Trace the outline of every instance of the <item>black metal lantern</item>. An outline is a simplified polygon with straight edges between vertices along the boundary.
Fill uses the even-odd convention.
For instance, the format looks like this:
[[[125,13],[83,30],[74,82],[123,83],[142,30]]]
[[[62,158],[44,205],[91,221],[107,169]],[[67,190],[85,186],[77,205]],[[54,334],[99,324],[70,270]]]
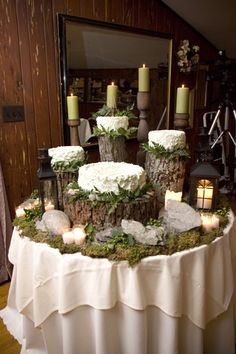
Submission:
[[[192,168],[190,174],[190,205],[197,209],[205,209],[210,210],[215,209],[217,204],[218,190],[218,186],[219,182],[220,174],[215,167],[205,160],[204,162],[200,162],[195,164]]]
[[[48,153],[48,149],[44,148],[40,148],[38,151],[38,159],[40,163],[40,166],[38,170],[37,174],[39,181],[39,192],[42,206],[42,210],[43,214],[46,210],[54,209],[58,209],[58,199],[57,182],[56,175],[53,170],[51,166],[51,158]]]

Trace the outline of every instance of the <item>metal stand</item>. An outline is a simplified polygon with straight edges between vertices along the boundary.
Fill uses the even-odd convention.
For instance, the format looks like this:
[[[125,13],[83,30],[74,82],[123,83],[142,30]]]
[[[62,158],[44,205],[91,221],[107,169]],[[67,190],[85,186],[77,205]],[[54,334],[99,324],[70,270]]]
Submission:
[[[208,135],[212,134],[216,126],[216,124],[220,132],[219,136],[217,137],[211,146],[212,150],[221,139],[222,143],[222,159],[224,166],[224,177],[227,182],[231,181],[230,180],[229,165],[229,151],[230,139],[234,145],[235,148],[236,146],[236,141],[229,130],[230,108],[232,112],[236,123],[236,111],[233,107],[232,103],[230,102],[228,98],[226,98],[224,102],[220,104],[216,113],[215,117],[211,126],[209,130]],[[219,119],[223,109],[225,109],[224,122],[224,129],[221,128],[221,125]],[[225,188],[228,189],[222,192],[228,193],[229,192],[229,188]]]

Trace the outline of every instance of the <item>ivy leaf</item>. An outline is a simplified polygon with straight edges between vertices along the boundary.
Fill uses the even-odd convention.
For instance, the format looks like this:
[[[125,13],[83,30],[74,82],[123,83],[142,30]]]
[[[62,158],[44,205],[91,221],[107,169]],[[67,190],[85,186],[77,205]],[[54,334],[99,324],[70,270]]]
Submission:
[[[144,150],[155,155],[158,158],[165,158],[169,160],[173,160],[177,158],[184,159],[189,158],[189,151],[188,149],[183,147],[179,147],[178,145],[174,146],[172,150],[171,151],[164,148],[165,147],[161,145],[153,142],[151,146],[147,143],[143,143],[142,145]]]

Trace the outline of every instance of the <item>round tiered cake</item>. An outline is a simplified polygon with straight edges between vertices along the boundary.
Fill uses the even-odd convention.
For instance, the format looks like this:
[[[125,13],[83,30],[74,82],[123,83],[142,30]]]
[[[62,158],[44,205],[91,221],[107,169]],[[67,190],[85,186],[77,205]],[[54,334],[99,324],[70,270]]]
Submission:
[[[139,187],[143,187],[146,182],[146,175],[144,169],[140,166],[123,162],[99,162],[82,166],[79,171],[78,184],[83,190],[88,191],[98,191],[101,193],[108,192],[119,193],[119,186],[124,189],[128,191],[133,191]]]
[[[126,116],[98,116],[96,119],[97,127],[100,129],[104,129],[107,131],[117,130],[120,128],[127,130],[129,125],[128,117]]]
[[[70,189],[64,193],[64,211],[69,217],[73,224],[84,224],[92,223],[97,230],[108,227],[120,226],[122,219],[132,219],[137,221],[144,222],[151,218],[158,218],[158,206],[156,191],[138,194],[138,198],[132,197],[132,199],[128,198],[130,193],[140,191],[146,186],[146,174],[143,168],[137,165],[121,162],[97,162],[80,167],[78,181],[79,191],[87,192],[88,197],[84,198],[76,198],[73,201]],[[125,195],[114,208],[112,208],[112,202],[103,200],[103,193],[107,194],[113,192],[115,196],[120,196],[120,189]]]
[[[171,151],[176,147],[180,148],[184,148],[186,145],[186,136],[184,131],[172,130],[157,130],[153,131],[148,132],[148,144],[151,146],[155,145],[152,143],[158,144],[164,147],[166,150]]]

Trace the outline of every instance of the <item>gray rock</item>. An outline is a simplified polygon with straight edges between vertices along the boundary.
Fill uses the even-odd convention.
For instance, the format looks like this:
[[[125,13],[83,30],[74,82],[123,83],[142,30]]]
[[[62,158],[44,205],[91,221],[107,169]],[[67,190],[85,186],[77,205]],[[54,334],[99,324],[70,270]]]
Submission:
[[[121,225],[123,232],[127,234],[131,234],[137,242],[148,245],[152,245],[163,244],[165,240],[166,233],[163,227],[147,226],[146,228],[142,223],[132,220],[127,220],[123,219],[121,223]]]
[[[172,232],[179,233],[188,231],[192,229],[201,225],[201,218],[199,213],[194,210],[191,206],[183,202],[180,202],[172,200],[168,200],[167,205],[167,210],[163,212],[163,216],[166,227],[168,232]]]
[[[63,212],[59,210],[48,210],[43,214],[42,219],[42,220],[36,223],[36,228],[43,231],[48,231],[51,235],[55,236],[56,235],[62,235],[65,230],[65,229],[70,228],[70,221],[67,215]]]
[[[113,228],[107,228],[107,229],[99,231],[100,232],[96,232],[95,237],[96,240],[100,242],[105,242],[110,239],[112,238]]]

